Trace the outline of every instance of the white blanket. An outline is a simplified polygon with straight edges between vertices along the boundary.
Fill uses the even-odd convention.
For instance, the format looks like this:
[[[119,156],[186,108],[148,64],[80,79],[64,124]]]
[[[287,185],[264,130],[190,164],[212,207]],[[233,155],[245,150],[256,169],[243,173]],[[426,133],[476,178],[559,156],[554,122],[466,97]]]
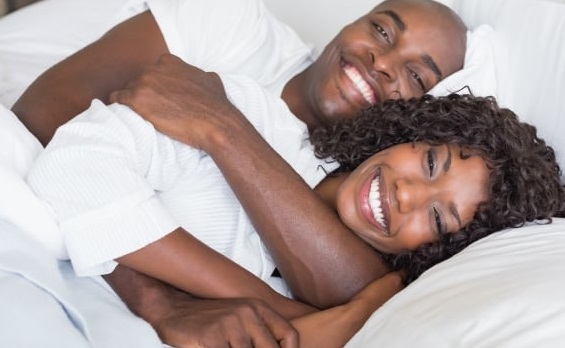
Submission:
[[[56,223],[50,213],[27,186],[23,178],[32,161],[42,148],[38,142],[9,110],[0,105],[0,319],[0,347],[7,347],[125,347],[163,347],[150,325],[133,315],[117,297],[114,293],[95,279],[76,277],[70,264],[53,258],[53,253],[64,254]]]
[[[117,297],[93,279],[76,277],[68,262],[59,262],[50,256],[42,246],[28,237],[15,226],[0,219],[0,306],[0,347],[101,347],[105,348],[142,347],[162,347],[157,335],[147,323],[133,315]]]

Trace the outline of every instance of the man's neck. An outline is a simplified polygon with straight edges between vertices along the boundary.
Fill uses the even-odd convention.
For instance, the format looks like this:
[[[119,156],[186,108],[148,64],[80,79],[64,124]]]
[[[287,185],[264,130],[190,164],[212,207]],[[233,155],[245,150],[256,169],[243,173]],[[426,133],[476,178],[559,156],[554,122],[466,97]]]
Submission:
[[[307,125],[309,133],[313,131],[317,124],[308,103],[306,87],[307,73],[308,68],[291,78],[284,87],[281,96],[291,111],[296,117]]]

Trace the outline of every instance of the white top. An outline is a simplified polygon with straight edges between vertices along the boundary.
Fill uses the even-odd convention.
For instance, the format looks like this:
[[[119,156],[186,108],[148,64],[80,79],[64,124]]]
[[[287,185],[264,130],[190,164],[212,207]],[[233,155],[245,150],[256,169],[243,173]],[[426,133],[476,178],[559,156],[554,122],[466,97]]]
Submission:
[[[57,215],[68,254],[78,275],[95,275],[111,272],[116,264],[113,260],[159,239],[181,226],[208,245],[236,262],[264,280],[272,274],[275,266],[240,204],[213,161],[207,154],[176,141],[156,131],[153,126],[125,106],[116,104],[107,106],[95,100],[89,109],[59,129],[51,142],[32,167],[28,179],[29,184],[39,197],[52,207]],[[222,81],[230,100],[252,123],[278,153],[314,188],[337,164],[315,158],[312,145],[306,139],[307,127],[291,113],[282,99],[273,96],[252,80],[243,77],[233,78],[224,77]]]
[[[303,70],[313,62],[314,56],[312,48],[305,45],[293,29],[276,18],[268,10],[261,0],[148,0],[147,3],[160,28],[170,52],[187,62],[204,70],[225,73],[246,75],[254,79],[261,85],[277,95],[281,95],[282,89],[289,79]]]

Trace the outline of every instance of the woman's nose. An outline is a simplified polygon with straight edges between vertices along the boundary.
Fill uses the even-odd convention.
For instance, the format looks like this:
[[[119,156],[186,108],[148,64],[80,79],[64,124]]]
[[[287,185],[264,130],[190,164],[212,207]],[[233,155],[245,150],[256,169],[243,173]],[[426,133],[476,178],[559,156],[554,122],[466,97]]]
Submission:
[[[398,203],[398,208],[401,213],[408,213],[424,206],[427,206],[432,196],[432,190],[428,185],[420,180],[414,180],[402,178],[396,181],[396,199]]]

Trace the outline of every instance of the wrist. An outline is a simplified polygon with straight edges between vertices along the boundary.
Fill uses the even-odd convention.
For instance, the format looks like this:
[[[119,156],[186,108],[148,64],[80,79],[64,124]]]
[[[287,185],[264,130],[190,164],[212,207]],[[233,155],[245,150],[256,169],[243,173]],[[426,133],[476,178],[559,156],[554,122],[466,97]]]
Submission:
[[[261,142],[263,138],[258,134],[256,130],[242,114],[237,109],[224,112],[229,116],[218,122],[211,124],[201,142],[201,149],[213,157],[217,155],[224,155],[235,149],[240,153],[245,151],[245,145],[251,143],[256,136]]]

